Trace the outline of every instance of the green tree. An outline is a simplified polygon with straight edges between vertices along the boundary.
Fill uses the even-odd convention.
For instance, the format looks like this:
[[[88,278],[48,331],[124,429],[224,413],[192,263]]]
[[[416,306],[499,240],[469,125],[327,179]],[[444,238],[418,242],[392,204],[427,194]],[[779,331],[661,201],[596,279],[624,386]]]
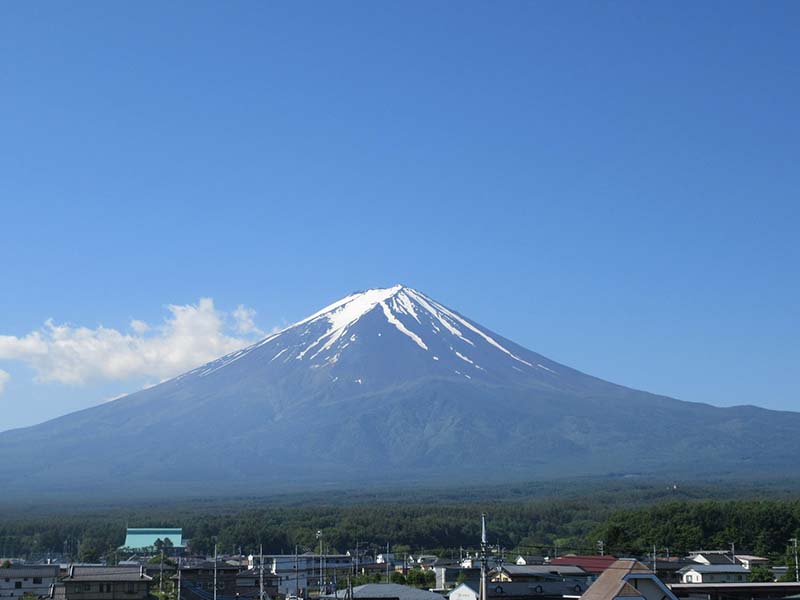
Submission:
[[[770,569],[763,565],[754,565],[748,575],[748,582],[755,583],[774,582],[774,578]]]
[[[391,582],[393,583],[405,585],[406,583],[406,578],[402,573],[398,571],[394,571],[391,575]]]

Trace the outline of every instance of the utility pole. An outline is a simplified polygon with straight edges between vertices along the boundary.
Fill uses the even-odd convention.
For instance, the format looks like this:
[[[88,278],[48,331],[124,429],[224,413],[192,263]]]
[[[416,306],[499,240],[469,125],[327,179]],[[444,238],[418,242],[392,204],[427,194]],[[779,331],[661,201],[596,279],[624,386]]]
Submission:
[[[264,600],[264,580],[263,557],[263,545],[260,545],[259,560],[259,589],[260,593],[259,598],[260,600]]]
[[[601,556],[604,556],[604,540],[600,539],[602,540],[598,540],[597,545]]]
[[[161,550],[160,561],[160,565],[159,588],[159,595],[163,597],[163,575],[164,553],[163,546]]]
[[[357,539],[356,544],[355,560],[354,567],[354,576],[358,576],[359,558],[359,542]]]
[[[388,559],[390,547],[389,542],[387,542],[386,549],[386,582],[388,583],[390,582],[389,575],[389,557]]]
[[[480,556],[481,574],[480,585],[479,600],[488,600],[487,573],[487,550],[488,542],[486,524],[486,513],[481,513],[481,535]]]
[[[295,590],[295,598],[299,598],[299,591],[298,558],[298,548],[297,543],[295,547],[294,560],[294,568]]]
[[[322,531],[318,529],[316,536],[319,541],[320,545],[319,572],[319,595],[322,596],[323,574],[323,552]]]
[[[654,543],[653,548],[653,564],[652,562],[653,568],[653,573],[656,574],[657,570],[657,561],[656,546]]]
[[[176,600],[181,600],[181,557],[179,554],[178,559],[178,573],[177,596]]]
[[[217,600],[217,546],[215,543],[214,548],[214,560],[213,581],[213,600]]]
[[[798,540],[796,537],[789,539],[793,544],[794,555],[795,563],[795,578],[796,582],[800,582],[800,567],[798,563]]]

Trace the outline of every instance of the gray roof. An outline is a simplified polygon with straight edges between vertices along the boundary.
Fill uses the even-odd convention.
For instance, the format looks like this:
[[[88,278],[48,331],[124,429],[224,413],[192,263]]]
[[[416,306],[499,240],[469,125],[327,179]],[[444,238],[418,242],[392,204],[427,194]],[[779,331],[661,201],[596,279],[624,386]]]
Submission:
[[[145,574],[143,568],[134,566],[124,566],[88,567],[75,565],[70,567],[68,576],[62,580],[67,581],[152,581],[151,577]]]
[[[580,567],[572,565],[526,565],[504,564],[501,569],[512,577],[517,576],[541,576],[554,575],[564,576],[568,575],[573,576],[587,576],[589,573]]]
[[[46,577],[57,577],[59,574],[59,565],[39,565],[41,566],[26,565],[18,566],[12,565],[11,567],[0,571],[5,579],[6,577],[14,579],[19,578]]]
[[[398,584],[374,584],[366,584],[352,588],[354,600],[386,599],[411,600],[444,600],[442,595],[425,590]],[[321,596],[324,598],[333,599],[343,599],[348,598],[348,589],[339,590],[334,594]]]
[[[697,555],[693,560],[702,564],[704,564],[698,560],[700,556],[707,561],[712,565],[731,565],[736,564],[731,555],[727,554],[710,554],[705,554]]]
[[[717,565],[718,564],[709,565],[699,564],[686,566],[678,571],[678,573],[685,573],[691,570],[700,573],[730,573],[745,574],[750,572],[741,565],[737,564]]]

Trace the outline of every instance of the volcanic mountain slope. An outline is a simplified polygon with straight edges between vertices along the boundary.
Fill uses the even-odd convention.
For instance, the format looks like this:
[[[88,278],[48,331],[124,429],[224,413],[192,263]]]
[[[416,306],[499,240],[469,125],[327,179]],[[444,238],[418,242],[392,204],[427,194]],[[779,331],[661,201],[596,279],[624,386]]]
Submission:
[[[666,398],[612,384],[561,365],[501,337],[416,290],[401,286],[354,293],[268,338],[152,388],[35,426],[0,434],[0,480],[8,482],[7,493],[37,490],[113,493],[146,490],[195,493],[201,490],[258,491],[298,485],[424,480],[462,482],[470,476],[503,480],[555,476],[623,474],[717,475],[742,474],[753,468],[776,472],[790,465],[800,449],[795,433],[800,425],[800,414],[775,412],[753,407],[718,408]]]

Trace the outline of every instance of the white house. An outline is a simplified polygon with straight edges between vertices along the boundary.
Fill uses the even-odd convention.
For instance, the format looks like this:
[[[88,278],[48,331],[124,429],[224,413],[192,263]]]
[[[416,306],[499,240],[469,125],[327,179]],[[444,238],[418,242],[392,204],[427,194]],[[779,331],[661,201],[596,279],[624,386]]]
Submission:
[[[305,554],[263,555],[265,572],[277,578],[277,584],[279,595],[290,595],[301,594],[309,588],[318,588],[323,574],[326,582],[331,582],[334,572],[349,571],[352,567],[352,557],[348,554],[324,554],[320,562],[320,554],[304,553]],[[250,555],[247,560],[251,569],[258,568],[259,555]]]
[[[57,583],[59,572],[59,565],[42,565],[40,566],[14,566],[4,569],[0,569],[0,598],[19,598],[26,594],[36,596],[48,595],[51,584]]]
[[[711,565],[699,564],[695,566],[687,566],[681,569],[677,572],[680,577],[681,583],[742,583],[747,582],[749,571],[739,564],[718,565],[720,564]]]

